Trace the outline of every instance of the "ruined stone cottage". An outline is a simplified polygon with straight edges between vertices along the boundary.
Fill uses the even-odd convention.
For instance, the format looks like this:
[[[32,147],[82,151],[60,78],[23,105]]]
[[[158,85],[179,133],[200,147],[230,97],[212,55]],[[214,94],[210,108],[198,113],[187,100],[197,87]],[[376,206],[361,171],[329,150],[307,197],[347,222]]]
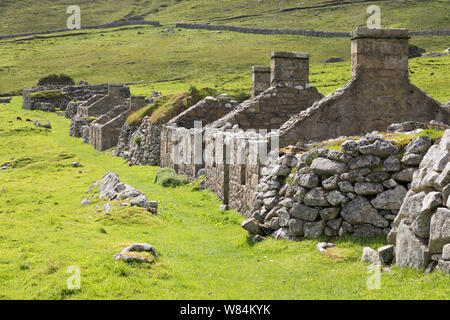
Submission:
[[[280,145],[284,146],[301,142],[317,141],[342,136],[359,135],[376,130],[384,130],[392,123],[410,121],[427,121],[435,120],[450,124],[450,113],[438,102],[410,83],[408,75],[408,45],[409,35],[407,29],[377,29],[357,28],[352,34],[351,42],[352,80],[342,88],[315,103],[311,108],[294,116],[280,128]]]

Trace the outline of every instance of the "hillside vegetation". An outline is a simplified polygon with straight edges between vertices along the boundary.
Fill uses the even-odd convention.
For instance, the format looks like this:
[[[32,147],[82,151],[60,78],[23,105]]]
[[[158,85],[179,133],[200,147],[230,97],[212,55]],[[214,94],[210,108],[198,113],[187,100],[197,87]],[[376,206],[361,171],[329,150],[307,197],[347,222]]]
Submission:
[[[429,274],[407,268],[391,267],[391,272],[381,273],[381,290],[369,290],[366,285],[369,277],[368,264],[359,262],[364,245],[377,248],[386,243],[385,238],[365,239],[344,238],[332,240],[338,246],[324,254],[319,253],[315,247],[321,239],[297,242],[269,240],[252,245],[245,231],[238,224],[244,219],[235,211],[222,212],[218,210],[220,204],[213,192],[196,190],[192,184],[176,188],[165,188],[154,182],[158,167],[141,166],[129,167],[124,160],[95,150],[90,146],[68,135],[69,120],[52,113],[21,110],[21,98],[15,97],[10,105],[0,106],[0,164],[8,162],[8,170],[0,170],[0,299],[448,299],[449,277],[440,271]],[[113,202],[114,208],[109,216],[103,213],[104,202],[93,197],[89,206],[79,204],[84,196],[93,196],[99,189],[85,193],[93,181],[101,178],[108,170],[119,174],[120,180],[146,193],[149,199],[159,201],[159,216],[153,216],[142,208],[120,207],[118,202]],[[161,258],[154,264],[135,265],[113,260],[112,255],[134,242],[146,242],[155,246]],[[66,285],[70,265],[80,267],[81,290],[69,290]],[[16,120],[17,115],[24,119],[50,120],[53,130],[37,128],[28,122]],[[82,166],[76,169],[69,164],[77,160]]]
[[[382,27],[407,27],[413,30],[441,30],[450,29],[450,21],[448,16],[449,0],[401,0],[395,1],[335,0],[329,1],[317,0],[195,0],[80,0],[75,3],[80,6],[83,26],[97,25],[140,16],[146,20],[157,20],[169,25],[179,22],[226,24],[272,28],[288,28],[312,30],[350,31],[357,25],[365,25],[367,16],[366,9],[371,4],[377,4],[382,9]],[[64,29],[69,16],[66,12],[67,7],[74,4],[72,0],[62,0],[58,1],[44,0],[39,1],[27,0],[18,1],[6,0],[0,2],[0,35],[24,33]]]
[[[329,94],[346,83],[350,78],[350,40],[346,38],[316,38],[300,36],[264,35],[245,34],[230,32],[217,33],[213,31],[176,29],[170,32],[163,32],[165,27],[143,27],[139,29],[130,27],[103,30],[87,31],[85,35],[79,35],[55,38],[49,35],[39,39],[12,39],[0,41],[2,53],[0,57],[0,94],[20,94],[21,89],[35,85],[38,79],[52,73],[63,73],[71,76],[77,82],[85,80],[93,84],[116,82],[131,84],[132,94],[149,95],[154,90],[158,90],[166,94],[186,92],[192,84],[198,88],[209,87],[225,93],[232,93],[237,90],[251,91],[251,65],[269,65],[270,51],[293,51],[308,52],[310,56],[311,83],[319,88],[322,93]],[[450,97],[448,90],[450,56],[431,58],[414,58],[409,61],[412,82],[438,100],[445,103]],[[413,37],[410,42],[424,48],[429,52],[442,52],[448,45],[448,37],[434,36],[430,37]],[[343,57],[344,62],[324,65],[323,60],[333,56]]]

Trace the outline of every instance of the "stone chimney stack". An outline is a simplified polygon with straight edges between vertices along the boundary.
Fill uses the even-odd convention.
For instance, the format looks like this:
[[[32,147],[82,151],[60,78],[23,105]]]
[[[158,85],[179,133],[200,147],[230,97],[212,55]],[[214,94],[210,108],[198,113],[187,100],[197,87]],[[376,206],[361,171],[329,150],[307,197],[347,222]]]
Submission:
[[[309,80],[309,56],[307,53],[295,52],[271,52],[271,87],[278,83],[282,82],[291,87],[300,86],[305,87]]]
[[[409,36],[408,29],[371,29],[358,27],[351,35],[352,78],[370,78],[375,81],[380,80],[403,80],[408,79],[408,46]]]
[[[130,101],[130,109],[131,113],[133,113],[141,109],[145,106],[145,96],[131,96]]]
[[[253,66],[252,69],[252,97],[254,97],[258,95],[263,92],[270,87],[271,81],[271,71],[270,67],[264,66]]]

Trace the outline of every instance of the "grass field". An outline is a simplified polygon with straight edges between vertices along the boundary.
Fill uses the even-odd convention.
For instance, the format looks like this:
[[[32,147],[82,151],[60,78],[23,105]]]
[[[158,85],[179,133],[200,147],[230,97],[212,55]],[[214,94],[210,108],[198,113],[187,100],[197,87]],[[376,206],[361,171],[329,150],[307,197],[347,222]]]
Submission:
[[[96,25],[143,14],[146,20],[160,20],[163,27],[131,27],[82,31],[81,35],[63,33],[36,39],[32,37],[0,40],[0,95],[16,95],[10,104],[0,105],[0,165],[8,162],[8,169],[0,172],[0,299],[450,299],[450,278],[438,271],[427,275],[413,269],[392,267],[390,272],[382,273],[381,290],[368,290],[366,283],[371,274],[367,273],[368,265],[360,262],[363,246],[377,248],[387,243],[385,239],[330,239],[338,246],[327,254],[320,254],[314,246],[323,239],[296,242],[269,240],[253,245],[240,225],[243,217],[235,211],[220,212],[217,197],[209,191],[197,191],[192,184],[176,188],[165,188],[153,183],[158,167],[142,166],[129,167],[124,160],[97,151],[75,138],[69,137],[69,121],[52,113],[21,110],[21,90],[36,84],[39,78],[53,73],[70,75],[78,82],[86,79],[90,84],[111,83],[128,83],[134,95],[149,95],[156,89],[166,95],[189,91],[190,86],[214,88],[219,94],[251,90],[251,65],[268,65],[270,51],[297,51],[310,53],[310,81],[324,94],[329,94],[350,80],[350,40],[315,38],[296,36],[271,36],[183,29],[166,32],[167,27],[177,22],[191,22],[336,31],[349,31],[365,23],[367,5],[376,4],[382,8],[382,27],[407,27],[411,30],[441,30],[450,28],[448,13],[449,0],[431,1],[373,1],[343,5],[332,2],[332,7],[279,12],[284,9],[324,4],[324,0],[271,0],[255,1],[217,0],[79,0],[83,25]],[[65,28],[66,10],[74,1],[9,1],[0,1],[0,35]],[[111,215],[104,216],[103,201],[94,197],[88,207],[80,204],[84,196],[93,197],[96,191],[86,195],[86,189],[108,171],[118,173],[122,181],[146,193],[149,199],[159,201],[159,215],[153,216],[141,209],[120,207],[115,201]],[[450,101],[449,82],[450,56],[432,58],[409,59],[410,78],[413,83],[440,102]],[[134,242],[146,242],[156,246],[161,258],[154,264],[137,265],[114,261],[112,255]],[[448,37],[412,37],[410,42],[432,52],[441,52],[450,45]],[[70,265],[81,269],[81,290],[69,290],[66,285]],[[24,119],[51,121],[52,130],[37,128]],[[325,65],[323,61],[332,56],[342,57],[345,62]],[[75,169],[69,164],[78,161],[83,165]]]
[[[97,152],[90,146],[68,135],[68,120],[54,114],[21,110],[21,98],[15,96],[11,105],[0,106],[0,164],[4,162],[15,163],[15,168],[0,171],[0,263],[1,299],[263,299],[449,299],[450,278],[440,272],[427,275],[411,269],[393,267],[389,273],[382,273],[381,290],[369,290],[366,286],[368,265],[359,262],[363,247],[367,245],[376,248],[386,243],[384,239],[357,240],[350,238],[334,240],[338,247],[327,255],[319,253],[314,247],[319,240],[295,242],[269,240],[250,246],[246,232],[238,225],[243,218],[236,212],[219,212],[217,197],[208,191],[194,191],[192,185],[175,188],[164,188],[152,183],[157,168],[145,166],[130,167],[121,159]],[[145,192],[151,200],[159,200],[160,214],[154,217],[139,209],[120,208],[116,202],[111,216],[104,217],[102,211],[96,212],[96,205],[103,207],[103,202],[94,198],[91,205],[84,207],[79,203],[93,181],[101,178],[108,170],[118,173],[121,180]],[[130,265],[112,260],[112,255],[132,242],[148,242],[156,247],[161,257],[155,265]],[[81,290],[66,289],[67,268],[74,265],[81,269]],[[53,127],[52,131],[34,127],[28,122],[14,120],[18,117],[51,121]],[[82,164],[82,168],[73,168],[69,164],[77,160]]]
[[[88,0],[61,0],[57,1],[45,0],[38,1],[23,0],[21,1],[1,1],[0,6],[0,35],[57,30],[66,28],[66,21],[69,16],[66,12],[68,6],[76,4],[81,8],[81,22],[83,26],[97,25],[141,15],[147,20],[157,20],[166,25],[173,25],[178,22],[225,24],[270,28],[287,28],[311,30],[350,31],[357,25],[365,25],[368,15],[366,11],[368,6],[374,4],[381,8],[382,27],[406,27],[412,30],[446,30],[450,28],[448,13],[449,0],[422,1],[418,0],[386,1],[374,1],[346,0],[344,5],[341,1],[309,0],[266,0],[260,1],[222,0]],[[301,8],[302,10],[289,10],[293,8]]]
[[[240,89],[251,90],[251,66],[259,64],[268,65],[271,51],[292,51],[309,52],[311,61],[311,83],[319,88],[322,93],[329,94],[350,80],[350,40],[342,38],[336,39],[314,38],[298,36],[276,36],[254,35],[225,32],[218,34],[210,31],[177,29],[173,32],[161,32],[165,28],[147,27],[141,29],[132,28],[89,31],[84,35],[56,38],[36,39],[28,41],[5,40],[0,42],[2,53],[0,57],[0,94],[7,94],[36,84],[38,79],[51,73],[65,73],[71,76],[77,81],[86,80],[91,83],[119,82],[131,84],[133,93],[147,95],[154,90],[159,90],[166,94],[187,91],[192,84],[198,88],[209,87],[223,91]],[[450,97],[447,87],[450,80],[448,71],[450,60],[450,56],[435,58],[416,58],[410,60],[411,81],[444,104]],[[410,42],[424,48],[429,52],[442,52],[448,46],[448,37],[413,37]],[[324,65],[322,61],[332,56],[341,56],[345,62],[341,63]],[[434,76],[429,76],[430,72],[434,72]]]

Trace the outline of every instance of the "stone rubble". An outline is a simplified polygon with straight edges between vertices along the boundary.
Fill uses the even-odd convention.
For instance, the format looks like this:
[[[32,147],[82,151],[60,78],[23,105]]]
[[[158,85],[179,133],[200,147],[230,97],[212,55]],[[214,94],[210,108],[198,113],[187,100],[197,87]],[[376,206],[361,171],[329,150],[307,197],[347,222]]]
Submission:
[[[418,170],[414,172],[411,188],[408,192],[396,218],[393,223],[393,227],[388,236],[389,242],[395,246],[396,265],[412,267],[418,269],[425,269],[430,273],[437,263],[437,268],[449,273],[448,249],[450,241],[450,203],[449,199],[450,183],[450,130],[446,130],[444,135],[440,141],[431,146],[421,162]],[[424,153],[430,143],[426,138],[420,138],[406,150]]]

